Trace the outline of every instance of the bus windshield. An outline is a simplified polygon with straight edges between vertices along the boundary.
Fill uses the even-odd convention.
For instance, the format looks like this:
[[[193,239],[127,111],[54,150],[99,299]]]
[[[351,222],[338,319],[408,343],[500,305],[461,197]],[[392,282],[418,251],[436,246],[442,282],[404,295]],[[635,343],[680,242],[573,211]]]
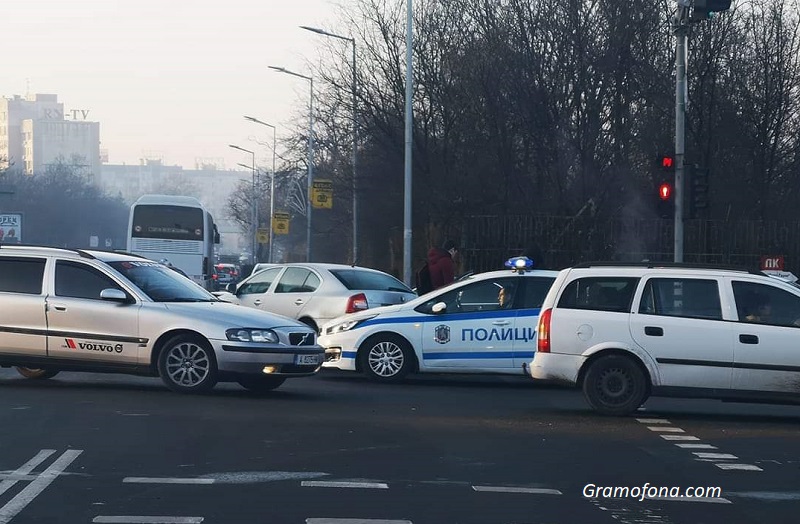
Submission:
[[[204,217],[202,209],[175,205],[153,205],[141,204],[134,207],[131,237],[182,240],[193,240],[202,241],[204,237]]]

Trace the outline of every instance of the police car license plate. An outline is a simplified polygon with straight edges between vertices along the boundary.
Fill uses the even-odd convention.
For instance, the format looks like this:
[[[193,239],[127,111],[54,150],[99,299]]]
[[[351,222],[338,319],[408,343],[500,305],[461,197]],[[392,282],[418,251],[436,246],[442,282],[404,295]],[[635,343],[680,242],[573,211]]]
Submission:
[[[320,363],[320,356],[315,354],[310,355],[296,355],[295,360],[295,364],[300,365],[316,365]]]

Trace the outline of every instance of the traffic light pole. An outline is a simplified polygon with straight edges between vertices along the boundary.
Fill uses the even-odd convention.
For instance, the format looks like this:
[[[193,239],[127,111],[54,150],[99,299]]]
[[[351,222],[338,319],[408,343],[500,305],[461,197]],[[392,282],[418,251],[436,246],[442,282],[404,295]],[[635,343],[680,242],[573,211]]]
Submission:
[[[676,38],[676,107],[675,130],[675,170],[674,193],[674,262],[678,263],[683,262],[684,232],[684,171],[685,149],[685,123],[687,83],[686,71],[687,57],[687,40],[689,28],[689,7],[684,6],[679,3],[673,27]]]

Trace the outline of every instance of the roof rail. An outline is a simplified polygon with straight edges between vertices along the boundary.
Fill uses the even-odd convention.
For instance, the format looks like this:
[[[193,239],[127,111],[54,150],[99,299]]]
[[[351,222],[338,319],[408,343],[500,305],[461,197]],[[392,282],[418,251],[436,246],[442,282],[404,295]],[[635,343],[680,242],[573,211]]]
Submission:
[[[589,262],[581,263],[571,266],[575,268],[604,267],[630,267],[653,268],[677,268],[696,269],[719,270],[734,271],[762,275],[761,271],[752,270],[742,266],[737,266],[713,264],[663,262],[643,261],[641,262]]]

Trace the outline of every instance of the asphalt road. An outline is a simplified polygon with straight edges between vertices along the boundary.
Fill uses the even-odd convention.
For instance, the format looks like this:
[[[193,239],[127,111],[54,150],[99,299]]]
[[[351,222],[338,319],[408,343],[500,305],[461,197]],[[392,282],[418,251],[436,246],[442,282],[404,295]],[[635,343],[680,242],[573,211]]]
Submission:
[[[800,520],[800,449],[797,445],[800,407],[729,404],[713,401],[653,399],[633,418],[607,418],[593,414],[577,391],[541,386],[521,377],[424,376],[400,385],[374,384],[355,374],[325,370],[319,376],[290,380],[272,394],[256,398],[236,385],[219,385],[211,395],[190,396],[171,393],[156,379],[109,375],[63,373],[48,381],[30,381],[7,369],[0,370],[0,523],[107,523],[440,524],[605,524],[794,523]],[[683,490],[692,487],[721,487],[721,497],[655,499],[630,496],[584,496],[587,485],[627,488],[650,486]]]

